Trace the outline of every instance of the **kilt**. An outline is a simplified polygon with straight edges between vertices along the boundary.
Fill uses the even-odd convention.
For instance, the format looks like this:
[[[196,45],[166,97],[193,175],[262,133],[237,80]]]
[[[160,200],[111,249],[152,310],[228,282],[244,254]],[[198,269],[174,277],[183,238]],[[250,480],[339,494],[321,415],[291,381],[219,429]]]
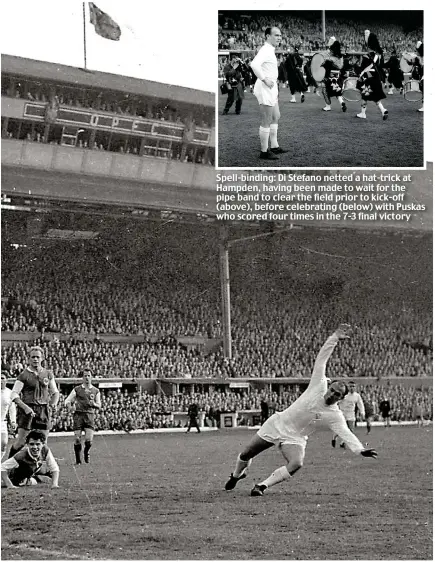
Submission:
[[[343,88],[343,79],[340,75],[339,77],[333,77],[325,78],[324,83],[327,94],[329,98],[335,97],[342,96]]]
[[[381,80],[377,74],[372,73],[370,77],[366,74],[359,78],[357,82],[357,88],[360,90],[363,101],[372,101],[377,102],[385,98],[386,98],[383,88]]]

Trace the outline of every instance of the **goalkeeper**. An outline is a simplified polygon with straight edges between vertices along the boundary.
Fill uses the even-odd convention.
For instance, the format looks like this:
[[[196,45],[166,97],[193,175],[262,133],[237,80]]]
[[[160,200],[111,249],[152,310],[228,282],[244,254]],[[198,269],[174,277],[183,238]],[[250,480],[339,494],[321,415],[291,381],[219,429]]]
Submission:
[[[235,468],[225,486],[226,491],[234,489],[238,481],[246,477],[249,466],[255,456],[274,445],[278,446],[286,461],[286,465],[277,469],[266,479],[253,487],[251,491],[251,496],[262,496],[267,488],[290,478],[302,467],[308,435],[314,432],[317,427],[321,425],[328,427],[344,441],[352,452],[359,454],[365,457],[378,457],[375,449],[365,449],[361,442],[350,430],[347,425],[344,417],[337,404],[348,392],[347,385],[341,381],[332,382],[328,388],[327,379],[325,373],[327,363],[339,340],[350,338],[350,325],[342,324],[325,342],[316,359],[308,388],[295,402],[284,411],[276,413],[265,422],[248,445],[238,457]]]

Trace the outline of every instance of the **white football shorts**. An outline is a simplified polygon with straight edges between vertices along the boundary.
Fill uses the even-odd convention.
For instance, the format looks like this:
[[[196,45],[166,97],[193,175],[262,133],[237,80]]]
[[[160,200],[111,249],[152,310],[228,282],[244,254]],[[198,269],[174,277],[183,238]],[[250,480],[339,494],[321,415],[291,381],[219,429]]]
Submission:
[[[257,79],[254,88],[254,92],[253,92],[256,97],[259,104],[273,107],[278,101],[278,86],[276,80],[272,88],[267,87],[261,80]]]
[[[302,435],[289,425],[282,422],[282,418],[276,412],[266,421],[258,431],[257,435],[266,441],[277,445],[282,444],[299,445],[305,450],[307,442],[307,436]]]
[[[7,436],[8,432],[7,424],[6,420],[5,420],[1,422],[1,433],[5,433]]]

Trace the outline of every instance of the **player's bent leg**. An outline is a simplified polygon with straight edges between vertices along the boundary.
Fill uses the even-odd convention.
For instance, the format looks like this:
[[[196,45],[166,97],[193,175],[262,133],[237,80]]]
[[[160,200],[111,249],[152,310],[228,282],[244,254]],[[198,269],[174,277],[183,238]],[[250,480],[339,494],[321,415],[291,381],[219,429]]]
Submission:
[[[2,431],[1,434],[1,457],[3,460],[3,457],[6,452],[8,441],[8,435],[7,431]]]
[[[252,461],[252,459],[263,451],[273,446],[274,444],[263,439],[256,434],[248,445],[237,458],[235,469],[228,480],[225,485],[225,490],[230,490],[234,489],[238,481],[246,477],[248,469]]]
[[[251,496],[262,496],[266,489],[288,479],[296,473],[302,467],[305,454],[305,447],[301,445],[282,443],[280,445],[280,449],[287,463],[286,465],[278,468],[267,478],[262,482],[255,485],[251,492]]]
[[[19,427],[17,431],[17,436],[9,451],[9,459],[13,456],[23,448],[25,444],[26,440],[26,438],[30,430],[25,428]]]

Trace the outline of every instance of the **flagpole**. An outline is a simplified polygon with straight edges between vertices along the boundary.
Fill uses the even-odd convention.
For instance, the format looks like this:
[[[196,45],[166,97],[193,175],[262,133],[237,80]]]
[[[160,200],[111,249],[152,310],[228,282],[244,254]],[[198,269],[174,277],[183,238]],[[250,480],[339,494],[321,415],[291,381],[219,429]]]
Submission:
[[[86,71],[87,67],[87,61],[86,42],[86,19],[85,2],[83,2],[83,29],[84,49],[84,68]]]

